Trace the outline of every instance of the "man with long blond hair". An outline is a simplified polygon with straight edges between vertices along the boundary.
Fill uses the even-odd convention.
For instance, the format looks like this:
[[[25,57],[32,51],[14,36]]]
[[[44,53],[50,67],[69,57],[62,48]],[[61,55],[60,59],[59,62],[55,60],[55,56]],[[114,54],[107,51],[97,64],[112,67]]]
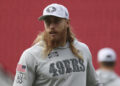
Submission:
[[[17,66],[16,70],[16,74],[13,86],[100,86],[100,84],[98,81],[94,68],[92,64],[92,57],[90,52],[86,44],[83,43],[78,41],[73,34],[71,30],[70,24],[69,15],[67,8],[62,5],[54,3],[49,5],[44,9],[43,14],[39,19],[44,21],[44,25],[45,29],[42,33],[38,34],[37,38],[35,39],[34,44],[33,46],[24,51]]]

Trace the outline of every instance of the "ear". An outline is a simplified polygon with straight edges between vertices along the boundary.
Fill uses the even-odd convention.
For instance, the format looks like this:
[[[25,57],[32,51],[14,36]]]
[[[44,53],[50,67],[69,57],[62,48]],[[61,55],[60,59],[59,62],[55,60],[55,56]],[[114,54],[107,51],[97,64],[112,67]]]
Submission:
[[[66,24],[68,28],[70,25],[70,20],[68,20],[70,19],[66,20]]]

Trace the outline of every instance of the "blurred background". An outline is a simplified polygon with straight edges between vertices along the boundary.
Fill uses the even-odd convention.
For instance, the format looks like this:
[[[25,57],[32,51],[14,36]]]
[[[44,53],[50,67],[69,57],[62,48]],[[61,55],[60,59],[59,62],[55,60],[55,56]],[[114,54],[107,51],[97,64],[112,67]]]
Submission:
[[[115,70],[118,74],[119,76],[120,74],[120,24],[120,0],[0,0],[0,63],[3,67],[5,70],[9,72],[14,76],[16,68],[17,63],[23,51],[27,48],[29,48],[39,32],[44,30],[43,23],[38,21],[38,17],[43,14],[42,13],[44,7],[52,3],[57,3],[62,4],[68,8],[70,14],[71,26],[73,27],[73,31],[78,39],[88,45],[91,51],[93,58],[93,63],[96,70],[98,68],[97,55],[98,50],[105,47],[110,47],[114,49],[116,51],[117,55],[117,64]]]

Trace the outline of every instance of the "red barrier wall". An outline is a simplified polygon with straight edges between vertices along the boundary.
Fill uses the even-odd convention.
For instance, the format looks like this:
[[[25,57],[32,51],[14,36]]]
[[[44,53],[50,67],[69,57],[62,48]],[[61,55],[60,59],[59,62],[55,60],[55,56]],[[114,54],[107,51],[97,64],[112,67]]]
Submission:
[[[68,9],[70,14],[71,24],[73,28],[73,30],[76,35],[81,41],[86,43],[89,47],[92,53],[93,57],[93,61],[95,68],[98,68],[97,57],[97,51],[102,48],[105,47],[110,47],[114,49],[117,53],[118,58],[117,63],[116,69],[115,69],[118,74],[120,74],[120,52],[120,45],[119,47],[120,41],[120,4],[119,6],[120,1],[118,0],[63,0],[14,0],[0,0],[0,63],[4,65],[6,69],[13,73],[14,75],[16,66],[21,54],[26,48],[30,47],[30,46],[38,33],[38,32],[43,30],[43,23],[38,21],[37,19],[42,13],[43,8],[49,4],[57,2],[58,3],[65,5]]]

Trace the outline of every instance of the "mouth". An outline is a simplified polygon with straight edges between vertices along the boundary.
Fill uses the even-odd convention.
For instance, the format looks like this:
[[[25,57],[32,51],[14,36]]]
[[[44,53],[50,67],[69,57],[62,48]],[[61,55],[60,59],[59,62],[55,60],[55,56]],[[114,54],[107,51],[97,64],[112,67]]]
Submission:
[[[48,33],[51,35],[54,36],[58,33],[57,32],[53,31],[52,31]]]

